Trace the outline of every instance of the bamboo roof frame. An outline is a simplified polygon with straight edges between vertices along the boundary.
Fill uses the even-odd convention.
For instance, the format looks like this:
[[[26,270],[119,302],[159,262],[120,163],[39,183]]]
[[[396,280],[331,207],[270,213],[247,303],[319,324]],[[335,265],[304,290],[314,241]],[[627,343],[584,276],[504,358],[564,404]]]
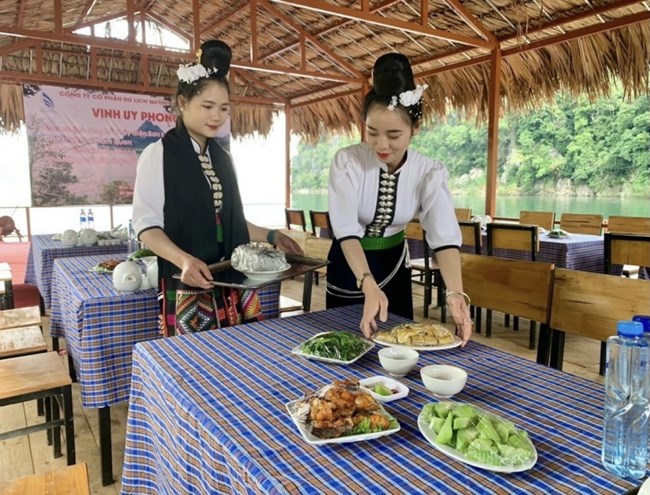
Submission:
[[[20,84],[27,83],[73,86],[169,96],[176,82],[176,66],[194,59],[195,48],[205,39],[221,38],[233,47],[231,82],[234,103],[232,125],[234,136],[268,132],[275,113],[287,112],[288,132],[313,140],[328,132],[352,132],[360,129],[360,100],[368,87],[371,67],[378,54],[398,50],[410,57],[416,78],[430,87],[425,96],[425,122],[444,115],[450,106],[489,123],[487,213],[495,213],[496,132],[499,113],[531,107],[551,98],[559,89],[596,96],[607,94],[614,77],[619,78],[628,96],[648,92],[650,68],[650,0],[155,0],[0,0],[0,127],[11,131],[23,118]],[[164,27],[189,42],[189,50],[181,51],[152,46],[146,40],[138,41],[136,30],[147,21]],[[116,19],[126,19],[129,32],[124,40],[95,36],[92,26]],[[79,28],[91,28],[91,36],[76,33]]]

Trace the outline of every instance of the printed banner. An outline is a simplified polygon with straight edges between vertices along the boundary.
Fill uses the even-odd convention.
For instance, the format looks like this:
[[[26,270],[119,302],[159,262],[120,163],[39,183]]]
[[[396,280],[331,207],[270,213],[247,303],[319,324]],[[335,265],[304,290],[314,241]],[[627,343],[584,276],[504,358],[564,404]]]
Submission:
[[[144,95],[50,86],[24,85],[23,89],[30,158],[32,197],[32,206],[45,206],[97,204],[131,204],[138,157],[145,147],[161,138],[175,123],[176,119],[172,111],[169,98]],[[229,125],[220,130],[222,144],[228,144]]]

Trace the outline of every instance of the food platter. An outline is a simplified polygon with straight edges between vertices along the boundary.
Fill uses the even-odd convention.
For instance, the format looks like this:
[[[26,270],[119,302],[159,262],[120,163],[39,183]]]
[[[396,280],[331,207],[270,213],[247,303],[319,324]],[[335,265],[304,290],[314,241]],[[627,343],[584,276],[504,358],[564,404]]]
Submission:
[[[109,259],[104,261],[103,261],[94,266],[88,270],[95,273],[110,273],[112,274],[115,267],[123,261],[115,259]],[[112,264],[112,267],[102,266],[105,264]]]
[[[555,230],[548,231],[545,235],[550,238],[557,239],[562,239],[569,238],[571,237],[569,233],[561,229],[553,229]]]
[[[383,346],[390,347],[392,346],[397,347],[403,347],[419,351],[438,351],[455,348],[461,345],[462,340],[459,336],[454,336],[454,340],[452,343],[429,346],[412,346],[403,344],[399,344],[387,343],[377,339],[373,337],[373,342]]]
[[[363,349],[359,354],[352,358],[348,359],[340,359],[316,355],[305,351],[305,347],[311,342],[324,336],[335,332],[321,332],[311,337],[292,349],[290,353],[312,360],[320,361],[333,364],[337,364],[348,365],[353,363],[364,355],[374,347],[374,343],[371,341],[354,334],[346,332],[339,332],[341,333],[353,336],[363,344]]]
[[[88,270],[91,272],[97,273],[112,274],[113,272],[114,271],[100,266],[99,265],[95,265]]]
[[[529,439],[527,441],[533,454],[532,458],[523,463],[515,465],[495,465],[470,459],[466,455],[449,445],[441,444],[435,441],[437,434],[433,429],[429,427],[428,421],[424,417],[424,409],[418,417],[418,426],[420,431],[424,437],[435,449],[453,459],[465,464],[475,467],[495,472],[508,473],[513,473],[525,471],[531,469],[536,463],[538,458],[536,449]],[[503,418],[488,412],[476,406],[473,406],[478,412],[487,416],[501,421],[505,421]],[[454,403],[460,406],[461,403]]]
[[[372,440],[398,432],[401,428],[398,422],[396,427],[386,430],[377,432],[352,435],[326,439],[317,437],[310,432],[308,426],[299,420],[295,406],[302,401],[300,399],[289,402],[285,405],[290,416],[305,441],[312,445],[341,444]],[[380,405],[380,412],[388,416],[393,417]]]

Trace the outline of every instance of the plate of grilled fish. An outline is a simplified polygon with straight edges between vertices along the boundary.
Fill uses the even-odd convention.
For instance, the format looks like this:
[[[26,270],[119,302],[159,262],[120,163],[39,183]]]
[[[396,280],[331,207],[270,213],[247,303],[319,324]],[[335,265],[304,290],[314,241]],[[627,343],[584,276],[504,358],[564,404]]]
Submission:
[[[391,329],[378,332],[373,336],[373,341],[381,345],[388,346],[397,346],[408,347],[420,351],[429,351],[451,349],[459,346],[462,342],[460,338],[452,333],[452,331],[445,327],[431,322],[410,322],[399,324]]]

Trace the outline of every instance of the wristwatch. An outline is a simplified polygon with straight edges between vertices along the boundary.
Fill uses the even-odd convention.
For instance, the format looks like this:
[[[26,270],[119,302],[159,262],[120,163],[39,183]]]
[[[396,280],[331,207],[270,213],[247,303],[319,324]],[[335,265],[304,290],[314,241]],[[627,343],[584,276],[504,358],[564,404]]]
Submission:
[[[372,273],[368,272],[364,272],[357,280],[357,288],[360,290],[362,290],[363,285],[364,281],[367,277],[373,277]]]

